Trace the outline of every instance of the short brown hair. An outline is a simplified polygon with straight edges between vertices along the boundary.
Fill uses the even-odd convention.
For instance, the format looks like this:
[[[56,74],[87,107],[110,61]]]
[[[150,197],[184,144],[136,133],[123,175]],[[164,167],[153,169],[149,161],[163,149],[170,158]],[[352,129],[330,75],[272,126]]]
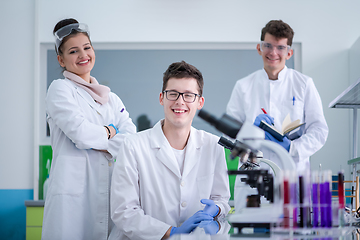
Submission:
[[[184,61],[180,61],[182,62],[176,62],[169,65],[168,69],[164,72],[163,77],[163,84],[162,91],[165,91],[169,79],[171,78],[175,78],[179,79],[184,78],[192,78],[196,79],[198,86],[199,95],[201,95],[202,97],[204,83],[202,74],[197,68],[192,65],[189,64]]]
[[[270,20],[262,30],[261,35],[261,41],[264,41],[265,38],[265,34],[268,33],[274,36],[276,39],[287,38],[287,43],[290,47],[292,45],[293,35],[294,37],[294,32],[292,28],[286,23],[281,20]]]

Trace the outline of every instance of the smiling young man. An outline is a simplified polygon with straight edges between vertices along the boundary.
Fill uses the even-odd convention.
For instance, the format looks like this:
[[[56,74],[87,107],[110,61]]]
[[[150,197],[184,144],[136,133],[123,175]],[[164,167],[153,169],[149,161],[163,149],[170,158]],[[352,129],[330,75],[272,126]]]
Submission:
[[[266,24],[261,33],[261,41],[256,48],[263,61],[264,68],[255,72],[244,78],[237,81],[234,88],[227,106],[227,113],[241,122],[251,121],[258,126],[261,120],[274,124],[277,129],[281,129],[282,123],[287,115],[290,114],[291,122],[300,119],[301,123],[306,123],[304,132],[302,136],[296,139],[291,141],[285,136],[281,142],[277,140],[265,131],[265,139],[278,143],[284,147],[290,154],[296,163],[299,171],[303,170],[309,164],[309,157],[319,150],[325,144],[328,134],[328,128],[323,113],[322,103],[318,92],[311,78],[295,70],[286,67],[286,61],[292,57],[293,51],[291,48],[294,32],[292,28],[287,24],[280,20],[272,20]],[[265,158],[273,161],[281,167],[282,166],[277,157],[274,153],[267,149],[261,149]],[[266,110],[267,114],[263,113],[262,109]]]
[[[109,239],[165,239],[175,234],[191,233],[200,223],[207,233],[217,233],[220,225],[213,218],[226,216],[230,209],[228,202],[230,196],[224,148],[217,144],[219,138],[207,132],[195,129],[191,125],[197,110],[201,109],[204,105],[203,88],[203,78],[200,70],[183,61],[171,64],[164,74],[163,79],[163,87],[159,97],[160,104],[163,105],[165,118],[160,121],[152,128],[127,137],[119,152],[119,161],[116,162],[112,180],[111,199],[111,216],[116,226],[112,230]]]

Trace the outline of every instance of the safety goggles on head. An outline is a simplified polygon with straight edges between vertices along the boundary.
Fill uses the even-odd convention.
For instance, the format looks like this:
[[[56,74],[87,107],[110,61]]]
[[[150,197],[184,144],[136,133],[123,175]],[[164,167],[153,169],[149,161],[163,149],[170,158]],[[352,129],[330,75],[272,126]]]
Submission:
[[[87,33],[89,37],[90,35],[90,33],[86,24],[82,23],[74,23],[65,26],[59,29],[54,33],[55,39],[56,49],[58,50],[60,45],[61,45],[63,39],[68,36],[73,32],[80,32]]]
[[[274,49],[275,47],[275,52],[279,54],[280,55],[285,55],[290,51],[291,47],[292,46],[286,45],[274,45],[270,43],[263,41],[261,41],[260,46],[261,51],[264,52],[272,52]]]

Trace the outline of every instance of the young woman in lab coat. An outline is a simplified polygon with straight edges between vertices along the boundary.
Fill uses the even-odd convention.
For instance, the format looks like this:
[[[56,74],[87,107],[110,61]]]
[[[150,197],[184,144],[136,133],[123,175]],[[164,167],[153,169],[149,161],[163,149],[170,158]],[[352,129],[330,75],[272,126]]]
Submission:
[[[54,29],[58,62],[65,70],[63,74],[65,78],[53,81],[49,87],[46,99],[47,118],[50,128],[51,143],[53,151],[53,157],[50,175],[48,191],[45,204],[42,234],[42,239],[86,239],[107,240],[112,224],[109,213],[110,181],[113,168],[113,164],[125,135],[135,133],[136,129],[124,105],[118,96],[110,91],[108,87],[101,85],[90,74],[95,62],[95,54],[89,36],[89,32],[86,25],[79,23],[74,19],[66,19],[59,22]]]
[[[112,180],[111,195],[111,216],[116,226],[112,230],[109,237],[110,240],[143,239],[165,239],[175,234],[189,233],[199,225],[203,227],[207,233],[210,228],[214,234],[220,229],[217,223],[213,221],[214,217],[225,216],[230,210],[228,203],[230,195],[224,148],[217,144],[219,137],[192,127],[192,122],[197,110],[201,109],[205,103],[202,95],[203,81],[201,73],[193,66],[182,61],[170,65],[163,78],[163,89],[159,97],[160,104],[164,107],[165,119],[159,121],[153,128],[138,133],[125,138],[119,154],[122,161],[116,161]],[[213,222],[216,229],[209,227]]]

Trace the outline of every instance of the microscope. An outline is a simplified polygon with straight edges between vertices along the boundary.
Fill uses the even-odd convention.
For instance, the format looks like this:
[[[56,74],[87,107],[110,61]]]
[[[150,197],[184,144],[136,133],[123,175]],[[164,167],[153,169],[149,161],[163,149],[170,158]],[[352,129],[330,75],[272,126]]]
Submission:
[[[221,132],[235,140],[235,143],[222,136],[218,143],[231,151],[231,158],[239,157],[241,167],[235,171],[228,171],[228,174],[233,174],[237,175],[237,182],[234,197],[235,213],[229,214],[228,219],[234,229],[234,233],[239,233],[244,228],[256,228],[269,230],[273,226],[279,223],[283,214],[283,201],[281,195],[281,179],[282,171],[276,164],[271,161],[264,159],[258,157],[260,152],[257,150],[263,147],[272,150],[279,158],[282,164],[283,170],[295,170],[295,163],[287,151],[279,145],[273,142],[265,140],[265,134],[263,130],[255,126],[249,122],[241,123],[226,114],[219,119],[204,110],[200,110],[198,116],[212,125]],[[274,175],[259,167],[259,162],[263,162],[267,164],[272,168]],[[260,203],[261,195],[267,200],[266,203]]]

